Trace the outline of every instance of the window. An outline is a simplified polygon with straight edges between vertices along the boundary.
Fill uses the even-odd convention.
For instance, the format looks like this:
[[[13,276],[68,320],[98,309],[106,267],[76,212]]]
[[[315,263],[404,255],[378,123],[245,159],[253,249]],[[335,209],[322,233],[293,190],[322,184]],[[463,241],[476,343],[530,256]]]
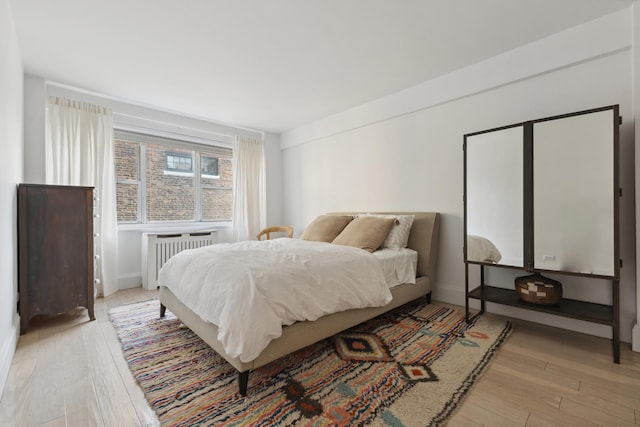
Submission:
[[[193,173],[193,159],[191,154],[165,152],[165,171]]]
[[[115,134],[115,158],[118,223],[150,223],[184,221],[222,221],[231,219],[233,192],[232,168],[231,164],[232,156],[231,149],[188,142],[118,130]]]
[[[201,172],[202,176],[213,177],[218,177],[218,158],[205,156],[201,156]]]

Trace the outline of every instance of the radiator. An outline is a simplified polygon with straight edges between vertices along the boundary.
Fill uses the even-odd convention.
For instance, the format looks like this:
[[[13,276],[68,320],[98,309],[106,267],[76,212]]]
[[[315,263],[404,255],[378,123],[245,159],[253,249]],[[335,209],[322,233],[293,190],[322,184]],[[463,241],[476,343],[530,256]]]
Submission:
[[[142,233],[142,284],[144,289],[149,290],[153,290],[157,288],[158,272],[167,261],[174,255],[184,250],[189,249],[197,248],[217,243],[217,238],[216,231],[204,231],[200,232],[164,234],[152,233]]]

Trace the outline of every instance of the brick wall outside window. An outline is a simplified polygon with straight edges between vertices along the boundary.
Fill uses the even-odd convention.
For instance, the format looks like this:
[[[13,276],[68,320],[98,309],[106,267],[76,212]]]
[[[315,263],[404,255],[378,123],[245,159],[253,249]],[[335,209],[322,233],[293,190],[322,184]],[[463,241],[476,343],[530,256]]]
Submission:
[[[218,179],[208,178],[206,176],[201,178],[202,188],[202,219],[205,221],[226,220],[230,220],[232,216],[233,190],[232,192],[233,184],[232,161],[230,158],[224,158],[218,157]]]
[[[230,220],[232,212],[233,184],[231,158],[208,153],[205,148],[195,147],[195,151],[158,144],[146,143],[146,204],[147,218],[138,218],[139,191],[143,191],[138,173],[140,151],[140,145],[136,142],[115,140],[115,156],[117,188],[118,222],[145,222],[196,221],[196,179],[200,178],[201,192],[201,221]],[[198,169],[190,174],[168,171],[165,164],[167,152],[195,156],[203,155],[218,158],[218,178],[200,176]],[[193,164],[196,164],[194,156]]]
[[[120,141],[116,140],[114,143],[114,149],[115,169],[117,185],[116,186],[117,212],[118,222],[138,222],[138,184],[135,183],[139,181],[138,169],[139,159],[139,144],[126,141]]]

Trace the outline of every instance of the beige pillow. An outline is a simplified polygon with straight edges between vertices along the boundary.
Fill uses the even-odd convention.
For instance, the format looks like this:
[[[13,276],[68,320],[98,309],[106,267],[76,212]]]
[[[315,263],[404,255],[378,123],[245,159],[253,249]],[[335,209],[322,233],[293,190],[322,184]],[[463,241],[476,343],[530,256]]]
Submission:
[[[328,215],[321,215],[314,219],[305,229],[300,236],[300,239],[305,240],[326,242],[331,243],[336,237],[352,219],[352,216]]]
[[[395,221],[395,218],[369,217],[357,217],[349,223],[333,241],[334,244],[344,245],[357,247],[368,251],[373,252],[381,246]]]
[[[357,215],[364,217],[370,216],[374,217],[393,218],[398,219],[391,228],[382,245],[383,248],[387,248],[397,250],[407,247],[408,240],[412,225],[416,216],[412,215],[375,214],[368,213]]]

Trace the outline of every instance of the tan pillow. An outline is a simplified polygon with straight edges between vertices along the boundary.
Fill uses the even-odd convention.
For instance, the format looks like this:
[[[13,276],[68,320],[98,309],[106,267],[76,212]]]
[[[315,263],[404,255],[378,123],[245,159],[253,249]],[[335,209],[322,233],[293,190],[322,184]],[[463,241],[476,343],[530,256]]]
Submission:
[[[381,246],[395,221],[395,218],[369,217],[357,217],[349,223],[333,241],[334,244],[344,245],[357,247],[368,251],[373,252]]]
[[[331,243],[336,237],[352,219],[352,216],[328,215],[321,215],[314,219],[305,229],[300,236],[300,239],[305,240],[326,242]]]
[[[412,225],[416,216],[412,215],[375,214],[368,213],[357,215],[365,217],[368,216],[388,218],[395,218],[397,220],[391,228],[381,247],[397,250],[407,247],[407,244]]]

